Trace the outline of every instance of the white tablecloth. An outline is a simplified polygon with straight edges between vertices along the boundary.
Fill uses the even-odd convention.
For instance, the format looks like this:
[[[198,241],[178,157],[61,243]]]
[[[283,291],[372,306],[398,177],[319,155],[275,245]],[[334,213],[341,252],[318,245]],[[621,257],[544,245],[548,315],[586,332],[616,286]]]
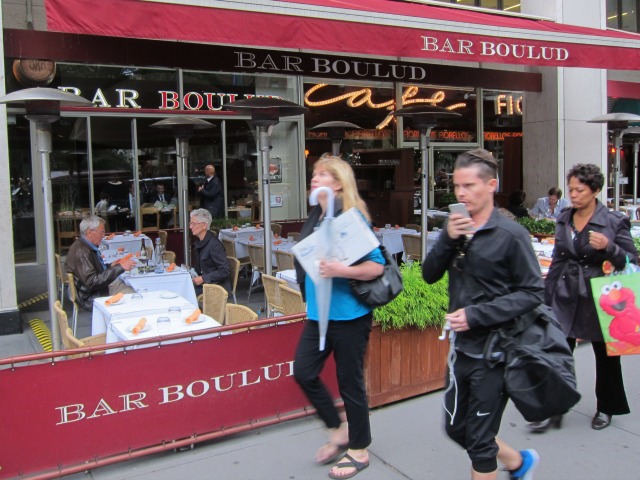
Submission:
[[[137,237],[130,235],[116,235],[112,240],[103,239],[102,243],[107,246],[109,250],[116,250],[122,246],[127,253],[134,253],[140,251],[141,247],[141,240],[144,240],[146,248],[153,246],[150,238],[142,234]]]
[[[262,227],[258,228],[254,227],[247,227],[245,228],[241,228],[237,230],[229,229],[222,229],[219,233],[219,239],[228,239],[235,242],[236,254],[238,258],[247,257],[249,256],[247,244],[250,242],[264,243],[264,230]]]
[[[178,318],[171,319],[168,329],[160,332],[157,327],[157,319],[160,317],[169,317],[166,312],[146,315],[134,314],[119,317],[110,323],[110,327],[107,332],[107,337],[106,342],[111,343],[119,341],[129,341],[187,332],[196,332],[200,330],[218,327],[222,325],[210,316],[201,314],[199,323],[186,324],[185,320],[194,310],[193,306],[189,309],[182,309],[179,320]],[[131,332],[132,327],[136,325],[142,316],[146,318],[147,322],[143,331],[136,335]],[[129,347],[127,348],[146,348],[155,346],[157,343],[150,343],[142,345]],[[191,339],[178,339],[162,342],[165,344],[188,341]],[[215,334],[201,335],[194,338],[198,339],[209,338],[220,335]]]
[[[198,304],[194,286],[189,272],[177,268],[172,272],[165,272],[160,274],[152,273],[148,273],[133,275],[126,273],[121,276],[124,282],[132,288],[137,291],[142,287],[146,287],[149,292],[169,290],[182,296],[194,305]]]
[[[391,229],[381,228],[376,231],[374,230],[376,236],[381,243],[391,255],[394,255],[402,252],[404,256],[404,248],[402,240],[402,234],[417,234],[417,230],[402,228],[389,228]]]
[[[297,282],[296,270],[285,270],[276,272],[276,277],[280,278],[286,281],[288,286],[293,289],[300,291],[300,286]]]
[[[182,296],[177,295],[173,292],[165,290],[166,291],[150,291],[144,294],[142,300],[136,301],[131,299],[132,294],[126,294],[118,304],[106,306],[105,302],[109,297],[102,297],[94,299],[92,318],[92,335],[108,332],[109,322],[115,319],[132,315],[142,316],[145,314],[162,313],[167,312],[170,307],[177,306],[183,309],[193,311],[196,307],[196,303],[188,300]]]

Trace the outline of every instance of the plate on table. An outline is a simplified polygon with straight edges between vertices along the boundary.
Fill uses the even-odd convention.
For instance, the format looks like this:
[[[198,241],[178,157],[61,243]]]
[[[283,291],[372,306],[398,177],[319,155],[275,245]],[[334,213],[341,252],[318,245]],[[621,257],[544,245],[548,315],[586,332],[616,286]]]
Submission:
[[[190,323],[193,324],[198,324],[203,322],[207,319],[202,315],[201,315],[194,321]],[[188,325],[187,323],[185,318],[184,323]]]
[[[166,292],[161,294],[160,293],[160,298],[167,299],[171,299],[179,297],[177,296],[179,295],[173,292]]]
[[[150,330],[151,326],[150,328],[148,321],[139,333],[145,332]],[[135,324],[126,328],[127,332],[132,333],[133,333],[133,328],[137,325]]]

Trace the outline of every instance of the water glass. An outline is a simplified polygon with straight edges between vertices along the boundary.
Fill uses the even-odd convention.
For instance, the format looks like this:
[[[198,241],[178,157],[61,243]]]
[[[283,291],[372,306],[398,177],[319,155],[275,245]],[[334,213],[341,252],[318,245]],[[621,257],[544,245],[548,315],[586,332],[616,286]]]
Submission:
[[[391,224],[385,224],[385,229],[387,229],[387,230],[391,228]]]
[[[181,319],[181,308],[177,306],[173,306],[168,309],[168,315],[172,322],[174,321],[178,323]]]
[[[171,329],[171,320],[170,318],[166,316],[161,316],[163,317],[158,317],[156,324],[158,332],[159,333],[161,334],[169,332]]]
[[[131,230],[125,230],[123,235],[126,236],[132,235],[131,234]]]

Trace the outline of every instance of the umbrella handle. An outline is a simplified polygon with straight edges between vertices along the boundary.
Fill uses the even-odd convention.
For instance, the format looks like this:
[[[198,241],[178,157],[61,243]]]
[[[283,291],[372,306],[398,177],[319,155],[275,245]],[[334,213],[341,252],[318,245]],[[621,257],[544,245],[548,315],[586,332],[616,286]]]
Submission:
[[[312,191],[309,197],[309,201],[310,205],[314,206],[318,204],[318,196],[320,192],[326,192],[328,196],[327,210],[325,213],[325,218],[334,218],[334,200],[335,196],[333,190],[328,187],[324,186],[316,188]]]

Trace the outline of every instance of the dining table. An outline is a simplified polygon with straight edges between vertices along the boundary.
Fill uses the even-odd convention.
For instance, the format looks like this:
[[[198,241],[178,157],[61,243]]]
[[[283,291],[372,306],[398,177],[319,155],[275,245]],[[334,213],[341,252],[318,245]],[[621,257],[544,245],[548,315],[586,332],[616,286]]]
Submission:
[[[179,307],[185,311],[195,310],[197,304],[178,294],[169,290],[160,290],[158,291],[150,291],[145,293],[129,294],[123,295],[120,301],[107,305],[107,301],[112,297],[103,297],[95,298],[93,302],[92,319],[92,326],[91,333],[94,335],[105,333],[109,334],[109,324],[115,319],[132,315],[137,316],[138,320],[141,316],[166,313],[170,307]]]
[[[271,247],[272,251],[272,265],[277,268],[277,259],[274,251],[281,251],[290,252],[293,247],[297,242],[292,239],[282,238],[273,238]],[[264,246],[264,239],[255,239],[253,240],[241,240],[237,241],[236,251],[238,255],[241,255],[239,251],[246,251],[246,256],[249,256],[248,247],[250,245],[255,245]],[[240,245],[241,249],[239,250],[238,249]]]
[[[222,229],[220,230],[218,236],[220,240],[227,239],[235,242],[236,252],[236,256],[239,258],[248,257],[249,255],[247,246],[249,242],[264,243],[264,230],[262,227],[246,226],[245,227],[233,229],[234,228]]]
[[[122,249],[121,252],[134,253],[141,250],[141,241],[144,240],[145,247],[152,247],[153,244],[150,238],[143,234],[136,236],[133,234],[128,234],[117,234],[111,238],[106,237],[102,239],[102,244],[106,246],[108,250],[117,250]]]
[[[150,292],[168,290],[182,296],[192,303],[197,305],[197,298],[191,275],[187,270],[177,266],[172,272],[167,271],[168,266],[165,262],[163,273],[150,272],[134,274],[130,272],[126,272],[121,275],[122,280],[135,291],[146,290]]]
[[[402,253],[403,258],[404,260],[404,248],[402,240],[402,234],[418,234],[417,230],[400,227],[391,227],[389,228],[374,228],[374,233],[380,242],[391,255],[396,255]]]

